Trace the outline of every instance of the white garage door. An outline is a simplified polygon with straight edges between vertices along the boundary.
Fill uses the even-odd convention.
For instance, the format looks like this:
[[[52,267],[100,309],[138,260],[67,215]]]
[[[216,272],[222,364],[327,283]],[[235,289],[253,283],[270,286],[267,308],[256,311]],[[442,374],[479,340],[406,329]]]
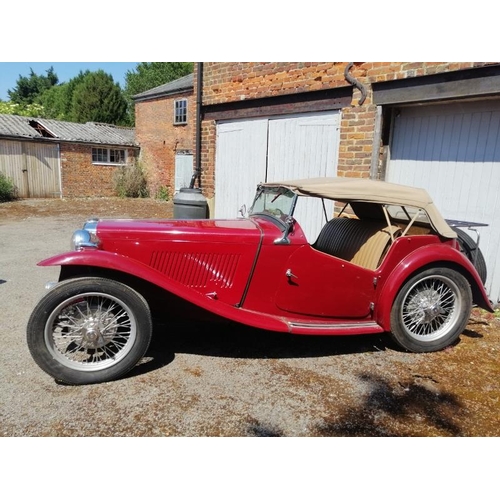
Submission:
[[[251,205],[257,184],[261,182],[324,176],[335,176],[337,169],[339,134],[339,111],[331,111],[274,118],[235,121],[218,123],[217,128],[215,186],[215,218],[231,218],[236,216],[240,207],[245,203],[247,208]],[[312,206],[301,199],[296,216],[306,229],[310,242],[316,237],[321,226],[321,209],[318,203]]]
[[[433,198],[437,206],[446,218],[485,223],[490,226],[479,229],[481,248],[485,256],[488,272],[486,287],[493,301],[498,303],[500,295],[500,223],[500,129],[500,101],[485,101],[478,103],[468,103],[412,108],[403,108],[395,120],[391,145],[391,157],[386,177],[388,181],[425,188]],[[470,232],[471,237],[476,238],[475,233]]]

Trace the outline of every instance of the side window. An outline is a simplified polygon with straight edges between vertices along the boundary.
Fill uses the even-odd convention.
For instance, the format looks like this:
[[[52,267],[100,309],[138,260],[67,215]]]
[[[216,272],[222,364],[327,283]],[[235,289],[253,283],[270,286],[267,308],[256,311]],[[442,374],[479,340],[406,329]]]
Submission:
[[[180,99],[175,101],[174,102],[174,124],[187,124],[187,99]]]
[[[108,160],[107,155],[107,149],[101,148],[92,148],[92,162],[95,163],[107,163]]]
[[[126,151],[123,149],[94,148],[93,148],[92,149],[92,163],[99,164],[103,164],[120,165],[126,163]]]

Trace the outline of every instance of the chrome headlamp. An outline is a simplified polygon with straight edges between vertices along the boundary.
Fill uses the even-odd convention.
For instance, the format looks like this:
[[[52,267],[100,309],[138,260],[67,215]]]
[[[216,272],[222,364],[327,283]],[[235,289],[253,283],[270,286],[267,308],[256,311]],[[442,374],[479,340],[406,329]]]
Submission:
[[[98,239],[96,234],[98,219],[91,219],[84,224],[83,229],[77,230],[73,233],[71,240],[71,249],[74,250],[79,251],[85,248],[98,248],[100,243],[99,239]]]

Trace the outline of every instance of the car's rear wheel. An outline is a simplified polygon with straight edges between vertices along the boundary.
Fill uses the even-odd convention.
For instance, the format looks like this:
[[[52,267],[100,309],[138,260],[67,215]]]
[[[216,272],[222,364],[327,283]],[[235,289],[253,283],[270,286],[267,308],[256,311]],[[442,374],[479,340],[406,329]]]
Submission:
[[[436,268],[426,270],[412,277],[401,289],[397,295],[391,311],[391,334],[395,341],[404,349],[414,352],[430,352],[442,349],[452,344],[464,330],[469,318],[472,306],[472,295],[469,283],[464,276],[454,270],[446,268]]]
[[[85,384],[106,382],[122,376],[134,367],[144,355],[149,345],[152,335],[152,325],[149,307],[145,299],[130,287],[112,280],[101,278],[77,278],[60,283],[45,295],[34,310],[27,325],[27,341],[30,352],[37,364],[56,380],[69,384]]]

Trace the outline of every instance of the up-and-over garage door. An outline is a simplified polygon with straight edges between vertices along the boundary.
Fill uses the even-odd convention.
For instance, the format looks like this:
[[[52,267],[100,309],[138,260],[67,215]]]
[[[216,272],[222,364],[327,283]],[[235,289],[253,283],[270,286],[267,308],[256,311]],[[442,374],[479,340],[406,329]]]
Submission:
[[[252,202],[257,183],[309,177],[335,176],[337,169],[339,134],[339,111],[330,111],[271,118],[261,118],[217,123],[215,186],[215,218],[233,218],[237,216],[239,208],[244,204],[249,208]],[[301,200],[302,205],[298,205],[296,214],[297,218],[303,225],[310,240],[315,238],[321,226],[321,210],[319,204],[307,204],[305,200]]]
[[[386,177],[388,181],[425,188],[432,196],[437,206],[446,218],[486,223],[488,227],[478,228],[480,236],[480,247],[485,257],[488,271],[486,286],[492,300],[498,303],[500,296],[500,106],[500,101],[486,100],[481,102],[453,103],[440,105],[402,108],[395,117],[391,145],[391,154]],[[469,232],[470,236],[476,240],[476,233]]]

